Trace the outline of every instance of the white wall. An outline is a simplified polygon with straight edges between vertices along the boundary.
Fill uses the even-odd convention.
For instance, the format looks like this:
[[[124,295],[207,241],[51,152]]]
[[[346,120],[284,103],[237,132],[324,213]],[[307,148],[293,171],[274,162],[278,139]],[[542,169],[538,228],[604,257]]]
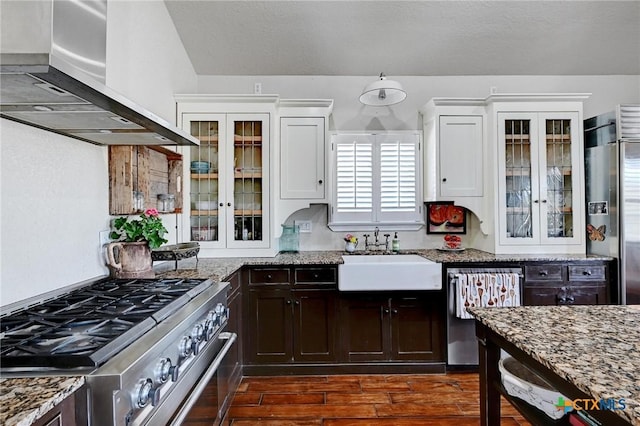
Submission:
[[[108,227],[108,189],[106,149],[49,132],[1,119],[0,159],[2,167],[0,176],[2,185],[0,219],[0,301],[2,305],[107,273],[104,263],[100,257],[98,231]]]
[[[99,243],[99,231],[109,229],[107,149],[0,118],[0,181],[1,185],[0,226],[0,307],[76,283],[108,274],[103,251]],[[172,94],[193,91],[197,85],[196,76],[162,1],[110,1],[108,7],[107,85],[171,123],[175,123],[175,101]],[[176,216],[169,215],[163,218],[170,233],[169,242],[176,242]]]

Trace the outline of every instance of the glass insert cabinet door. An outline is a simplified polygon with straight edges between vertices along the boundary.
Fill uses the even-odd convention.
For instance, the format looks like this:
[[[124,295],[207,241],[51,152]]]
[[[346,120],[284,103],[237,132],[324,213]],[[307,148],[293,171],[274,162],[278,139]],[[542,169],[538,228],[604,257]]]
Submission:
[[[263,143],[265,122],[253,120],[233,120],[233,168],[232,172],[233,178],[233,233],[230,237],[235,241],[263,241],[263,205],[264,197],[263,186],[264,180],[263,157],[264,147]]]
[[[569,113],[538,114],[522,113],[499,114],[500,155],[502,164],[500,188],[501,220],[500,241],[506,244],[570,244],[575,242],[574,227],[576,216],[573,207],[578,201],[578,193],[574,178],[575,162],[579,157],[576,133],[577,114]]]
[[[263,247],[268,240],[265,235],[266,189],[267,175],[265,171],[268,159],[268,116],[244,114],[223,114],[204,116],[194,114],[187,118],[186,127],[190,129],[191,134],[200,140],[200,146],[190,148],[190,165],[189,194],[191,207],[190,224],[191,240],[217,242],[219,247]]]
[[[190,226],[191,241],[220,241],[219,213],[223,208],[223,201],[220,196],[221,189],[220,170],[220,134],[222,130],[224,139],[224,117],[216,118],[212,116],[212,120],[193,120],[188,123],[191,134],[200,140],[200,146],[190,148],[190,186],[189,193],[191,209]]]

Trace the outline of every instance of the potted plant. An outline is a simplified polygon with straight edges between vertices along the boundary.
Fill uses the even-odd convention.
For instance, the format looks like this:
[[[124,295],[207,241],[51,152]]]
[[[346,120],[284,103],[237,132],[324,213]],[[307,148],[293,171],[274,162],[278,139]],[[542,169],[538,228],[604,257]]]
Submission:
[[[152,267],[151,249],[157,248],[168,241],[164,237],[167,231],[160,218],[156,209],[146,209],[136,220],[125,217],[116,218],[113,222],[113,230],[110,234],[110,238],[116,241],[107,245],[107,252],[108,262],[114,277],[119,278],[151,278],[155,276]]]

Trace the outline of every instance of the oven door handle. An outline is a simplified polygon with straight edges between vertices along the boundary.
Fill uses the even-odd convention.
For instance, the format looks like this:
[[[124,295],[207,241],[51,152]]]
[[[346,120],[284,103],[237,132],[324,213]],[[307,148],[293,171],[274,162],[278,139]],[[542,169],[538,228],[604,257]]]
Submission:
[[[180,425],[184,420],[191,410],[215,373],[219,367],[227,353],[237,339],[237,333],[223,332],[218,337],[218,339],[227,341],[217,355],[213,362],[203,375],[201,379],[195,387],[188,398],[183,404],[179,411],[172,421],[171,425]]]

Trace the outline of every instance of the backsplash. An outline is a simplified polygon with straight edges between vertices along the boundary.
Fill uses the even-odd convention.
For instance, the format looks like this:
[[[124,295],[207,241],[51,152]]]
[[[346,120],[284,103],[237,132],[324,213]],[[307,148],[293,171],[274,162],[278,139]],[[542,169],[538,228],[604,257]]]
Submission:
[[[286,220],[287,224],[293,224],[295,220],[310,220],[312,224],[312,233],[300,233],[300,251],[325,250],[343,250],[345,246],[344,238],[345,232],[334,232],[327,226],[328,220],[327,205],[314,205],[310,208],[297,211]],[[431,249],[441,247],[444,235],[436,234],[427,235],[424,227],[417,231],[402,231],[398,232],[399,245],[401,250],[412,249]],[[478,219],[472,213],[467,213],[467,234],[461,234],[463,248],[474,248],[478,245],[482,245],[483,235],[480,231]],[[391,240],[395,232],[393,229],[387,229],[380,227],[380,240],[384,241],[383,234],[391,234],[389,241],[389,248],[391,251]],[[364,250],[364,240],[362,236],[365,232],[352,232],[359,240],[358,250]]]

